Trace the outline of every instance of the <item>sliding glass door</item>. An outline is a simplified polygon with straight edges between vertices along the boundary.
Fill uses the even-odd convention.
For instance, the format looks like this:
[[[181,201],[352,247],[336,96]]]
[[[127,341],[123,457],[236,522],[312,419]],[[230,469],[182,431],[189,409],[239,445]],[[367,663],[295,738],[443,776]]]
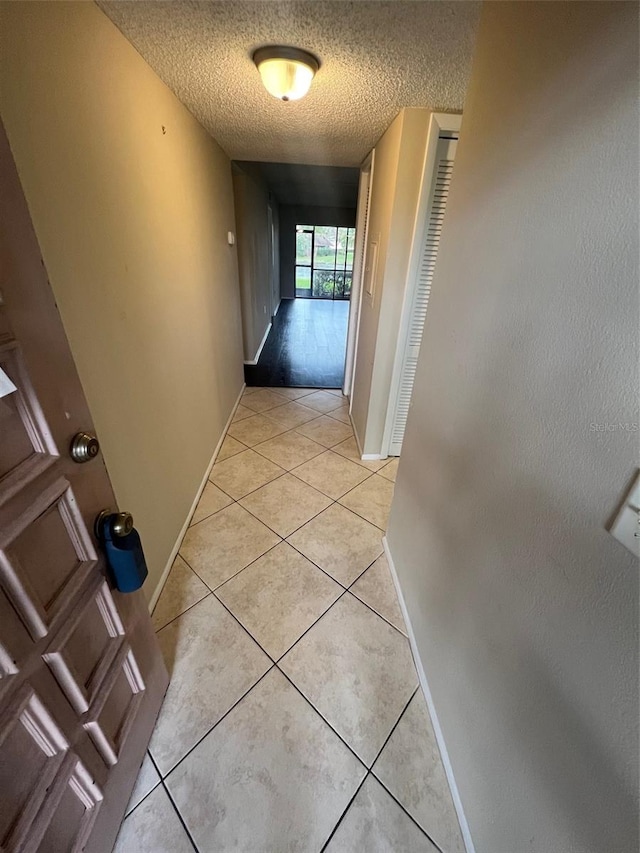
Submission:
[[[351,291],[354,249],[355,241],[355,228],[331,226],[313,226],[297,225],[296,230],[296,246],[295,291],[296,297],[349,300]]]

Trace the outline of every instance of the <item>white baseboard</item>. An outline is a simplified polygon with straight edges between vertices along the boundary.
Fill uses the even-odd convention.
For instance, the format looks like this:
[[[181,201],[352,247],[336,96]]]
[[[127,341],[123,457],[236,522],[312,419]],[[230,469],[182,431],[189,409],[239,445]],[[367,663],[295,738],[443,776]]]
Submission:
[[[273,315],[274,318],[277,314],[281,305],[282,301],[282,299],[280,299]]]
[[[246,365],[256,365],[258,361],[272,327],[272,322],[269,322],[261,342],[255,355],[254,359],[250,360],[245,360],[244,363]]]
[[[383,548],[386,555],[402,613],[406,624],[411,649],[418,675],[420,684],[425,697],[450,790],[460,826],[467,853],[475,853],[475,850],[452,768],[443,734],[439,722],[424,668],[420,657],[410,619],[392,556],[390,552],[386,535],[383,539]]]
[[[153,593],[149,603],[149,612],[152,613],[167,579],[192,518],[208,480],[209,475],[239,404],[246,386],[243,382],[242,388],[217,444],[211,459],[208,465],[201,483],[197,491],[196,495],[175,543],[157,586]]]
[[[389,458],[380,454],[362,454],[361,457],[363,461],[380,461]]]

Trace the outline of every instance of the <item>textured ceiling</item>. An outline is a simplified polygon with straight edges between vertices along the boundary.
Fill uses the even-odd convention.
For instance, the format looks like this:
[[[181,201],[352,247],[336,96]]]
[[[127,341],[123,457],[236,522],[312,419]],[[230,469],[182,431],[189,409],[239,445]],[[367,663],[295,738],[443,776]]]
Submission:
[[[309,165],[239,161],[236,165],[252,174],[257,174],[267,185],[279,203],[286,205],[335,207],[340,208],[356,208],[357,204],[359,177],[359,170],[355,168]]]
[[[377,2],[259,0],[255,2],[174,0],[169,2],[123,2],[119,0],[98,0],[98,4],[152,67],[233,159],[358,166],[403,106],[417,106],[446,111],[462,109],[481,4],[432,0]],[[290,44],[309,50],[321,60],[321,67],[306,98],[285,104],[268,95],[250,58],[255,48],[267,44]]]

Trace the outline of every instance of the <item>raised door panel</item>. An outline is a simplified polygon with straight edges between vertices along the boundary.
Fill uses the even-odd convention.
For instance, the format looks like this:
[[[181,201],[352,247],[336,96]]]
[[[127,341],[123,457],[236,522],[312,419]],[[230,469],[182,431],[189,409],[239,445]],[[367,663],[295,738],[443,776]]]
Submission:
[[[9,682],[11,677],[18,673],[27,656],[33,647],[33,640],[24,623],[20,618],[4,589],[0,585],[0,692]]]
[[[121,751],[142,699],[145,687],[137,663],[129,646],[125,644],[114,660],[109,672],[86,716],[87,720],[84,725],[106,764],[115,765],[119,759]]]
[[[0,535],[0,582],[33,638],[38,639],[48,634],[54,622],[72,602],[97,565],[97,555],[78,511],[76,502],[68,482],[62,477],[36,493],[29,506],[12,520],[6,532]]]
[[[82,850],[92,828],[103,800],[103,793],[74,754],[69,753],[48,799],[45,803],[25,851],[32,850],[41,853],[60,853],[66,851],[77,853]]]
[[[39,694],[26,683],[4,709],[0,723],[0,747],[3,751],[0,766],[0,782],[4,794],[0,814],[0,844],[3,851],[22,851],[35,850],[46,833],[69,784],[74,784],[78,791],[82,789],[85,803],[91,802],[95,810],[102,799],[101,790],[70,746],[69,741]],[[78,823],[77,836],[81,834],[86,823],[82,816]]]
[[[17,391],[0,398],[0,476],[0,505],[8,499],[44,469],[54,462],[58,453],[28,377],[20,349],[16,342],[5,336],[5,343],[0,346],[0,367],[16,387]]]
[[[93,702],[117,655],[124,642],[124,628],[107,584],[97,575],[74,612],[74,617],[68,620],[53,642],[49,645],[43,657],[48,664],[75,710],[81,714],[87,711]]]

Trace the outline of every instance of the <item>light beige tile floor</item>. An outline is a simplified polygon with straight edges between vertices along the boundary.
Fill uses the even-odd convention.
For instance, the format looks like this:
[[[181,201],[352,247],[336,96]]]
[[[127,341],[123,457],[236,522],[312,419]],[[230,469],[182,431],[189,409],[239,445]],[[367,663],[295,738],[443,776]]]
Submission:
[[[438,750],[411,656],[403,619],[382,546],[398,460],[361,461],[343,397],[336,389],[248,389],[219,454],[152,618],[172,679],[117,842],[116,853],[171,853],[217,851],[328,853],[462,853],[464,848]]]

